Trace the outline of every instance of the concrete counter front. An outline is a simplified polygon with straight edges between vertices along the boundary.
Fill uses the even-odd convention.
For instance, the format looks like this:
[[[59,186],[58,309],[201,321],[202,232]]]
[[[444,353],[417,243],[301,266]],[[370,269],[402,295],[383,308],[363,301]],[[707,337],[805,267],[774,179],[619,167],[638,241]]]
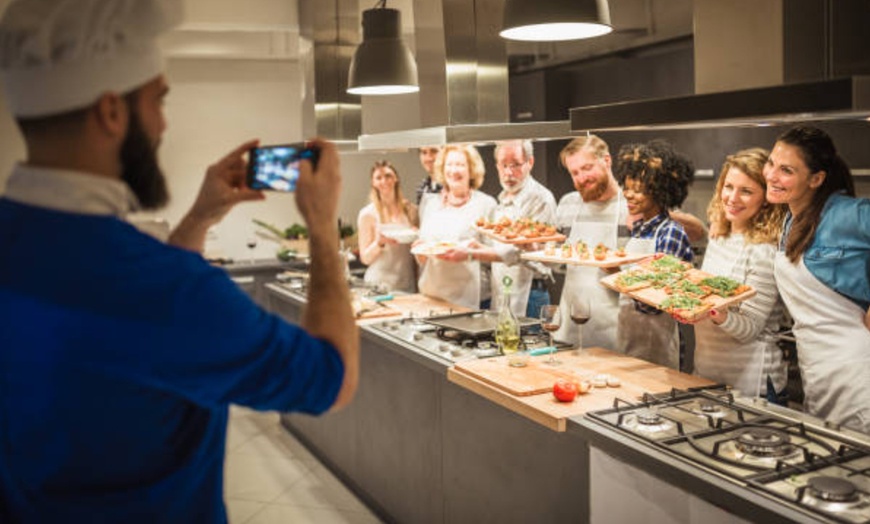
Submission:
[[[588,448],[585,441],[570,433],[557,433],[447,380],[449,362],[419,351],[396,339],[388,339],[361,325],[361,367],[360,386],[355,400],[346,409],[320,417],[291,414],[282,416],[282,423],[386,521],[407,523],[528,522],[588,522]],[[291,321],[297,321],[305,298],[278,285],[268,285],[269,308]]]

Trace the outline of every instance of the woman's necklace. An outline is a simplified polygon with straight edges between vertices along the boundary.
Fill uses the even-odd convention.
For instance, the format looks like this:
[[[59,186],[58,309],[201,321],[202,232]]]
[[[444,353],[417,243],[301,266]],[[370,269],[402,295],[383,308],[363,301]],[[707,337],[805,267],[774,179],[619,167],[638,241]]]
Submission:
[[[455,207],[461,207],[470,200],[471,196],[471,191],[468,191],[465,195],[461,196],[454,196],[454,194],[450,192],[445,192],[445,204]]]

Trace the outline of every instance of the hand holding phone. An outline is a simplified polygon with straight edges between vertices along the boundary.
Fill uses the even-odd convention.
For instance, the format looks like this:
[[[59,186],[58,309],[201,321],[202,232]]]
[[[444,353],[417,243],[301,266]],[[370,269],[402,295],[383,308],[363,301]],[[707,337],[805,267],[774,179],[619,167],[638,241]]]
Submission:
[[[265,146],[250,148],[249,153],[246,181],[249,188],[260,190],[270,190],[290,192],[295,191],[299,173],[299,163],[303,158],[311,161],[313,168],[316,169],[319,156],[319,149],[312,147],[306,147],[304,143]]]

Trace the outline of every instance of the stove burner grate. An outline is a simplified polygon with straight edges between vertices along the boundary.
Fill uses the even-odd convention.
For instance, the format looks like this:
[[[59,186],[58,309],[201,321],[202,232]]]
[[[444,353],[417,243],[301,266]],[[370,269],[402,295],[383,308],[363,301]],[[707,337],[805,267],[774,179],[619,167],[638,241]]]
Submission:
[[[663,419],[660,414],[652,410],[641,410],[636,413],[636,418],[639,424],[646,425],[656,425],[661,424]]]
[[[854,502],[859,500],[859,493],[855,485],[847,479],[837,477],[825,476],[817,476],[808,480],[806,494],[828,502]]]
[[[761,457],[783,457],[791,454],[795,448],[790,442],[790,438],[788,434],[777,429],[760,427],[751,427],[738,432],[735,442],[736,448],[746,454]]]
[[[697,451],[724,463],[754,471],[762,472],[781,469],[789,465],[812,462],[816,458],[808,446],[813,443],[830,456],[834,456],[837,452],[824,441],[810,435],[803,424],[799,423],[777,427],[772,427],[758,423],[744,423],[735,431],[726,427],[701,435],[687,435],[688,444]],[[714,441],[712,447],[702,445],[699,440],[716,437],[716,434],[725,438]],[[799,438],[801,443],[791,442],[794,437]]]

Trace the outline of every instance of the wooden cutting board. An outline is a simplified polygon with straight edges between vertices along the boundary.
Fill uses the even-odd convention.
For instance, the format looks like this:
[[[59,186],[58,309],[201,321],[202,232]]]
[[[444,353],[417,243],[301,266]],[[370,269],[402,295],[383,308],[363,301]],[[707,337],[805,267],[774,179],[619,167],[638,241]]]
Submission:
[[[505,357],[475,360],[456,363],[455,368],[483,382],[517,396],[525,396],[543,393],[551,391],[556,380],[560,378],[572,379],[571,373],[562,371],[531,358],[527,366],[521,367],[513,367],[509,366]]]
[[[392,300],[382,302],[387,308],[378,308],[385,311],[374,310],[373,314],[382,313],[378,316],[364,316],[356,320],[361,325],[381,322],[387,317],[408,317],[412,316],[420,318],[435,315],[445,315],[453,313],[466,312],[471,310],[442,300],[420,294],[409,294],[405,295],[396,293]]]
[[[651,287],[647,287],[636,290],[625,292],[621,291],[616,284],[616,280],[620,275],[620,273],[615,273],[601,279],[600,283],[606,287],[617,292],[625,294],[630,297],[644,303],[660,309],[659,306],[664,300],[668,298],[668,294],[662,289],[658,289]],[[756,295],[756,290],[752,288],[743,293],[729,297],[722,297],[718,295],[711,295],[703,299],[704,303],[711,306],[704,309],[697,314],[693,314],[683,313],[683,317],[689,320],[693,320],[706,314],[710,308],[722,309],[739,303],[749,299]],[[700,273],[700,271],[694,269],[689,271]]]
[[[401,316],[403,312],[388,306],[378,306],[374,309],[365,311],[357,316],[357,320],[362,320],[397,316]]]
[[[665,393],[673,388],[682,389],[712,386],[713,382],[703,378],[687,374],[600,348],[590,348],[582,353],[563,351],[556,354],[562,364],[554,368],[555,373],[576,375],[579,379],[601,374],[607,374],[619,379],[622,384],[618,387],[592,388],[588,393],[580,395],[571,403],[558,402],[551,394],[554,377],[546,391],[538,394],[519,395],[511,393],[503,387],[494,386],[493,381],[498,380],[493,374],[481,379],[481,373],[487,374],[486,367],[476,363],[503,360],[507,357],[498,357],[456,364],[448,369],[448,380],[456,384],[555,431],[566,431],[568,417],[581,415],[587,412],[611,408],[616,398],[628,401],[635,401],[645,393]],[[530,362],[545,368],[546,355],[531,358]],[[471,366],[477,375],[466,371]]]
[[[404,295],[396,294],[393,299],[384,303],[390,307],[399,310],[406,316],[425,317],[435,315],[443,315],[470,311],[470,309],[455,305],[443,300],[419,294],[414,294]]]

